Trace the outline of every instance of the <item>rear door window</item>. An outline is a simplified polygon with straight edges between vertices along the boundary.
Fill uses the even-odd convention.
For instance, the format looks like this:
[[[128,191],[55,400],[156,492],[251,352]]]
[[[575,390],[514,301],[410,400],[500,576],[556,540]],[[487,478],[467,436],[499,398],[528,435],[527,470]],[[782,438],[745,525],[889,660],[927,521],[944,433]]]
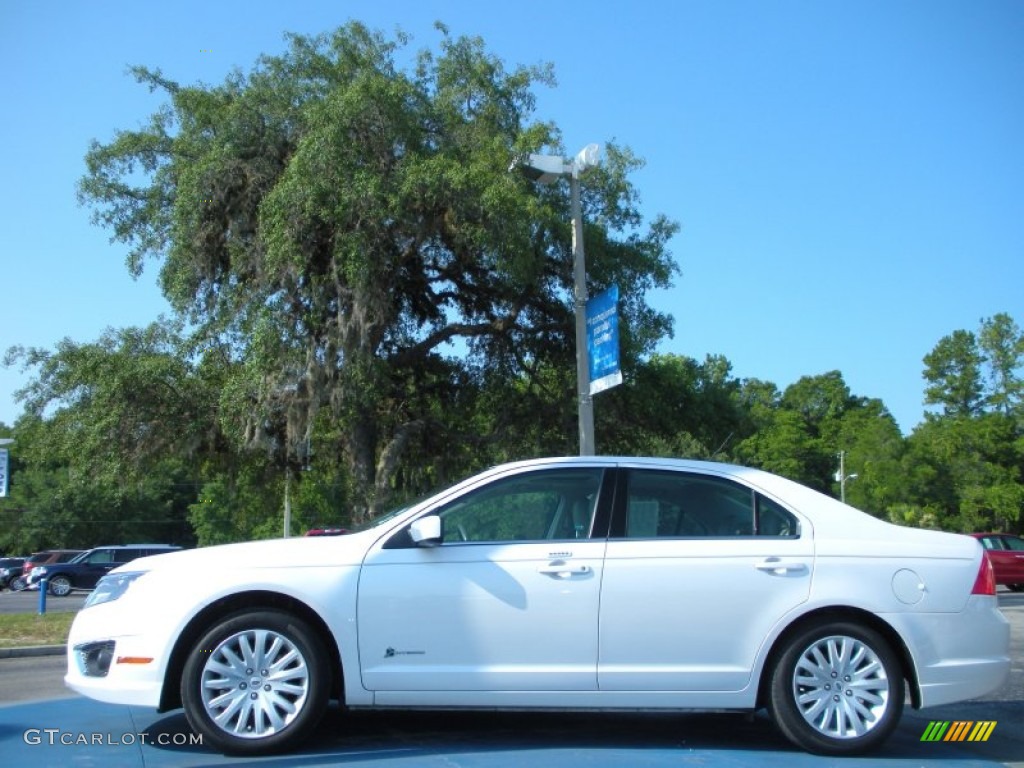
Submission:
[[[107,549],[102,549],[92,552],[87,558],[86,562],[91,565],[102,565],[114,562],[112,550]]]
[[[747,487],[723,478],[695,473],[670,471],[632,469],[628,474],[625,516],[625,538],[668,538],[774,536],[790,537],[797,535],[797,522],[794,516],[778,504]]]

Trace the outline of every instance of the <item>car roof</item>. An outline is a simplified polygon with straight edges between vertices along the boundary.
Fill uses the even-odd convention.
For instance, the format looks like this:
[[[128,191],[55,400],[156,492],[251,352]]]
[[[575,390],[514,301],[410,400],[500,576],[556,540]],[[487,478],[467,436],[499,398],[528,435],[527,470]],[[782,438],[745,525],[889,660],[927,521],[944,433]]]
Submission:
[[[77,553],[82,552],[87,550],[77,549],[48,549],[39,551],[33,553],[30,557],[34,557],[42,555],[58,553]]]
[[[180,549],[180,546],[163,543],[142,543],[138,544],[116,545],[101,545],[93,547],[92,550],[105,549],[119,549],[155,548],[174,549]]]
[[[650,457],[606,456],[570,456],[566,457],[533,459],[513,462],[492,467],[486,474],[499,474],[520,469],[553,465],[577,465],[634,468],[685,470],[740,479],[770,494],[791,498],[804,498],[809,496],[815,499],[834,502],[838,506],[847,507],[840,502],[795,481],[758,469],[735,464],[693,459]]]

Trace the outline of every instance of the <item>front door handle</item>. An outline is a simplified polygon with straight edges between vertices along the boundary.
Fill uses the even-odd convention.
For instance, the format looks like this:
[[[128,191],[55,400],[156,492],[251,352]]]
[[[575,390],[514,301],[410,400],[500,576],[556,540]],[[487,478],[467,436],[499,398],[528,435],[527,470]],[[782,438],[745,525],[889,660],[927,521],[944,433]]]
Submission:
[[[799,574],[807,572],[808,568],[806,564],[801,562],[783,562],[781,558],[775,557],[769,557],[755,564],[755,568],[761,571],[777,575],[782,575]]]
[[[571,578],[572,576],[585,575],[591,573],[591,568],[586,565],[572,565],[563,561],[557,561],[538,568],[538,572],[542,574],[558,578]]]

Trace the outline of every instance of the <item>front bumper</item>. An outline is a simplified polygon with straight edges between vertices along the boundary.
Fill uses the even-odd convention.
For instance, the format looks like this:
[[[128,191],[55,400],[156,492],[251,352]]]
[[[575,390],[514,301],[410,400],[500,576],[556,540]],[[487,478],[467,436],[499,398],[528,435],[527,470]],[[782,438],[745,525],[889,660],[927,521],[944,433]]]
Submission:
[[[118,633],[113,613],[105,605],[88,608],[77,615],[69,635],[65,684],[74,691],[98,701],[125,705],[159,707],[169,649],[154,636]]]

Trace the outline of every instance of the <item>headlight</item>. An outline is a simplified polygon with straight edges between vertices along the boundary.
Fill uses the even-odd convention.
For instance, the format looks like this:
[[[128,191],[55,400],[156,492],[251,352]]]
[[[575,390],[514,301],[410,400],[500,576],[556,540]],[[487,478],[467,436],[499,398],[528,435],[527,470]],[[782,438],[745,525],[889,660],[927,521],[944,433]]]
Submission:
[[[125,572],[105,575],[99,581],[83,605],[83,609],[119,599],[128,589],[135,580],[147,572]]]

